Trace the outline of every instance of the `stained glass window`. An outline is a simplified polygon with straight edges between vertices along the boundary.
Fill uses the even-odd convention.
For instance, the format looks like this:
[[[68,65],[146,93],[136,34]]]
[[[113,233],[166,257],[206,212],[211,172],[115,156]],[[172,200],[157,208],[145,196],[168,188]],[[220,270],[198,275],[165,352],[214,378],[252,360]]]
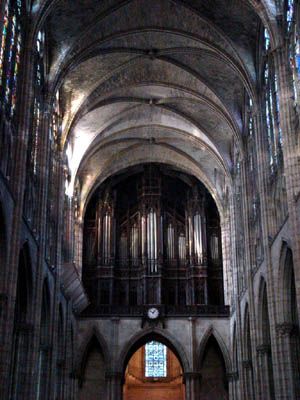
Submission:
[[[292,82],[293,86],[295,103],[297,104],[299,101],[299,90],[300,68],[300,40],[298,32],[298,26],[294,20],[289,33],[289,41],[290,39],[289,48],[289,59],[292,75]]]
[[[17,101],[17,87],[20,63],[20,57],[22,45],[22,31],[21,27],[22,7],[22,0],[14,0],[16,1],[7,2],[4,11],[3,26],[1,34],[0,63],[0,81],[1,95],[3,98],[5,104],[8,117],[12,117],[14,115]]]
[[[273,59],[269,51],[270,47],[270,38],[267,30],[265,28],[264,35],[264,48],[266,52],[266,58],[263,77],[264,81],[265,105],[265,116],[267,132],[269,156],[269,162],[272,173],[273,172],[276,164],[278,164],[282,141],[282,134],[280,124],[279,103],[278,86],[277,77],[275,71]]]
[[[44,52],[44,35],[42,31],[40,31],[37,38],[36,45],[35,80],[35,97],[34,101],[33,122],[32,136],[31,153],[31,161],[34,175],[37,171],[37,154],[39,135],[40,128],[41,122],[41,112],[43,100],[44,69],[44,62],[43,58]]]
[[[154,341],[150,341],[145,346],[145,377],[167,377],[167,347],[161,343]]]
[[[4,59],[6,46],[8,30],[9,20],[9,7],[8,0],[5,5],[3,20],[4,21],[0,21],[1,22],[3,23],[2,30],[1,40],[0,55],[0,87],[2,86],[2,82],[4,65]]]
[[[286,3],[286,13],[285,11],[287,26],[288,30],[290,29],[293,21],[294,11],[294,0],[287,0]]]

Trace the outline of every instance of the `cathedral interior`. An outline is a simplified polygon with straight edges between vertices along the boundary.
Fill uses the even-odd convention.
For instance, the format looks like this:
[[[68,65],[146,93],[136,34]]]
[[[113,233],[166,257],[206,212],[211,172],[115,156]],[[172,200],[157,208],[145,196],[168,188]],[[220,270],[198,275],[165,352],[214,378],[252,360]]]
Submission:
[[[0,0],[0,400],[300,400],[300,14],[300,0]]]

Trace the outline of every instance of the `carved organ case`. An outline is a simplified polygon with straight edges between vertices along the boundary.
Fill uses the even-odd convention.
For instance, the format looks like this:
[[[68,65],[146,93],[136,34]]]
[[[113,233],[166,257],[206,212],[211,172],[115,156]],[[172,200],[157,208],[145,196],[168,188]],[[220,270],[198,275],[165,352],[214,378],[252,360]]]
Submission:
[[[91,302],[91,307],[95,310],[103,305],[120,306],[134,306],[152,304],[164,305],[177,308],[196,305],[223,304],[223,280],[220,223],[219,216],[215,203],[205,187],[193,177],[158,164],[148,164],[132,168],[107,180],[96,190],[87,207],[84,223],[83,258],[83,280]]]

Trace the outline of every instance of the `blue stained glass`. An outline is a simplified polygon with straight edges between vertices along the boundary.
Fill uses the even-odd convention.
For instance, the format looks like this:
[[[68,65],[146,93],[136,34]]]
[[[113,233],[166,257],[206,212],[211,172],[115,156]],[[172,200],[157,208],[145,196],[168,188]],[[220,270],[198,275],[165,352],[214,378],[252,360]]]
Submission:
[[[286,15],[286,19],[288,24],[288,28],[290,28],[292,20],[293,20],[294,10],[294,0],[288,0]]]
[[[150,341],[145,346],[145,377],[167,377],[167,347],[161,343],[154,341]]]

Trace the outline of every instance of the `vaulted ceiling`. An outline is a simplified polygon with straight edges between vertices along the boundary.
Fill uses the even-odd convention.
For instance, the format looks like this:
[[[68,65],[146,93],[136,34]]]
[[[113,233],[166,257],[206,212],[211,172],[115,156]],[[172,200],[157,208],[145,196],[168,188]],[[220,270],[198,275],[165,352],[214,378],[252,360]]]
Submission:
[[[248,0],[55,0],[50,4],[45,24],[51,45],[49,83],[53,90],[60,88],[64,113],[63,126],[63,144],[67,149],[72,175],[71,191],[77,177],[81,185],[82,206],[93,189],[110,174],[134,164],[152,161],[170,164],[195,175],[203,181],[220,205],[230,182],[233,145],[242,148],[243,111],[246,93],[255,99],[256,75],[256,60],[260,19]]]

